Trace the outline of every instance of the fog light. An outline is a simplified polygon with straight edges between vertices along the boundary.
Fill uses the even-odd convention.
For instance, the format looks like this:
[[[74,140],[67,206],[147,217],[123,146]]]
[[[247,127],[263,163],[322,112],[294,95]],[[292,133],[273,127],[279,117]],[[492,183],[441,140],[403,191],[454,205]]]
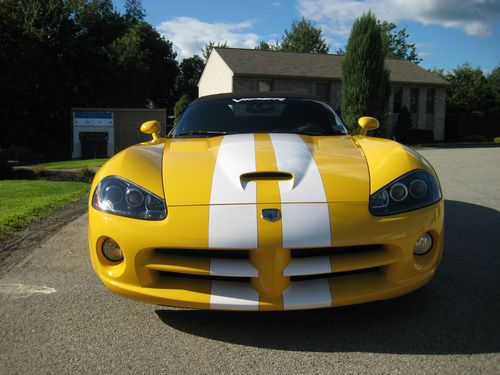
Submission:
[[[423,233],[417,240],[415,244],[414,253],[416,255],[424,255],[428,253],[431,249],[433,244],[432,236],[428,233]]]
[[[118,244],[113,240],[109,238],[103,242],[102,247],[102,252],[105,257],[109,260],[113,262],[118,262],[122,260],[123,260],[123,254]]]

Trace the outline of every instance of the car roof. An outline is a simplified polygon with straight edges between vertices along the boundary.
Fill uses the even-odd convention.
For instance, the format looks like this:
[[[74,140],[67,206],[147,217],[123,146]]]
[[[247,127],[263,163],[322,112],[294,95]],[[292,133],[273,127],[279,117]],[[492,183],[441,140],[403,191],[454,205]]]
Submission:
[[[198,98],[189,105],[195,104],[200,102],[204,102],[223,99],[230,99],[253,98],[284,98],[305,99],[318,100],[327,103],[324,99],[318,96],[308,94],[289,92],[278,91],[274,92],[249,92],[229,93],[209,95]]]

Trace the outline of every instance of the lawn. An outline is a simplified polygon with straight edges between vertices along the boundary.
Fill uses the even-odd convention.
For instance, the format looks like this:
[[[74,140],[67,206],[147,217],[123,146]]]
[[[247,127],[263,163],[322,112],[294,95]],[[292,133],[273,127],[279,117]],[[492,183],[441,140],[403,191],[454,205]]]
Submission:
[[[89,159],[85,160],[72,160],[55,162],[35,165],[34,164],[33,168],[56,169],[70,169],[93,168],[98,168],[103,164],[109,159]]]
[[[23,228],[33,221],[49,214],[54,210],[87,195],[89,190],[89,185],[81,182],[65,182],[38,180],[5,180],[0,182],[0,239],[4,238],[15,231]]]

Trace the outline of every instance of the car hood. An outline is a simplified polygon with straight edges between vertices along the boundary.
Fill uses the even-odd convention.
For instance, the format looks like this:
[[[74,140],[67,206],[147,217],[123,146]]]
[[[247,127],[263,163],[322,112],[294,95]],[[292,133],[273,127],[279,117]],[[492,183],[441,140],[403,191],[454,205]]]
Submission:
[[[163,156],[162,171],[163,185],[168,206],[223,204],[355,202],[366,202],[369,197],[369,172],[363,151],[352,137],[348,136],[321,137],[273,133],[271,134],[239,134],[208,138],[188,139],[171,139],[166,142]]]

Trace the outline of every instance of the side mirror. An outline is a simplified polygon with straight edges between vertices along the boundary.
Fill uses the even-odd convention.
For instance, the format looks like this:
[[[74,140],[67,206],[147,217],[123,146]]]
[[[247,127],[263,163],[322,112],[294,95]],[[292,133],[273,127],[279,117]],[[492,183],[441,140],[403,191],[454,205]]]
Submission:
[[[147,134],[151,134],[153,141],[155,141],[159,139],[159,133],[161,130],[161,126],[159,122],[155,120],[145,122],[141,125],[140,130],[141,132]]]
[[[361,134],[366,136],[367,132],[367,131],[374,130],[379,128],[379,123],[377,119],[372,117],[364,116],[365,117],[361,117],[358,121],[358,123],[361,128]]]

